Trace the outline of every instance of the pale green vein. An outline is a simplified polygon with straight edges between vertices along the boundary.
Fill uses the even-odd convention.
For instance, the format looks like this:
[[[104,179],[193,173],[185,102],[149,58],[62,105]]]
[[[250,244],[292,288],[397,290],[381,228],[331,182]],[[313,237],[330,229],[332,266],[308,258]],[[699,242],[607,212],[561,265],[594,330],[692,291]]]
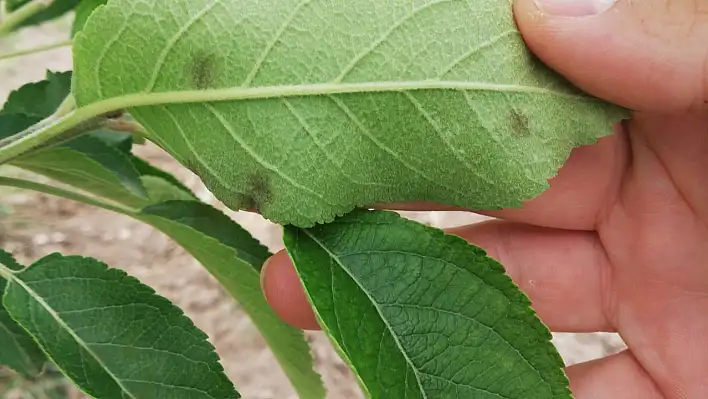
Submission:
[[[329,97],[362,133],[366,137],[376,145],[379,149],[388,154],[401,164],[411,171],[425,180],[460,196],[464,197],[464,194],[438,182],[431,178],[415,167],[407,162],[397,153],[378,140],[348,107],[341,100],[334,96],[329,96]]]
[[[174,47],[177,42],[186,34],[193,25],[199,21],[217,5],[221,3],[221,0],[215,0],[207,5],[182,26],[168,42],[160,54],[157,59],[149,81],[148,82],[144,91],[149,92],[153,89],[158,77],[167,57]]]
[[[445,3],[453,2],[459,0],[440,0],[440,1],[428,3],[413,10],[398,21],[397,21],[376,40],[372,42],[370,46],[360,53],[355,56],[343,69],[337,77],[330,82],[334,83],[342,82],[345,77],[350,73],[363,58],[370,54],[383,43],[395,32],[402,26],[421,12],[434,6]]]
[[[284,22],[276,32],[273,38],[269,42],[259,57],[255,62],[251,70],[246,77],[240,87],[248,87],[256,76],[260,71],[263,64],[283,34],[300,12],[300,10],[308,4],[312,2],[312,0],[302,0],[293,10],[291,14],[286,18]]]
[[[413,371],[418,386],[422,395],[423,399],[428,399],[427,393],[423,387],[422,382],[419,377],[417,369],[415,365],[408,355],[400,341],[394,332],[393,328],[383,314],[377,303],[369,293],[351,273],[348,268],[342,264],[336,254],[332,253],[326,245],[320,241],[312,234],[307,230],[300,230],[317,244],[321,249],[327,253],[332,263],[336,263],[349,277],[357,285],[361,291],[368,299],[378,314],[382,322],[389,332],[395,344],[398,348],[401,354],[408,365]],[[333,307],[336,309],[336,305]]]
[[[508,30],[488,40],[481,43],[464,53],[454,60],[448,65],[442,69],[437,78],[441,79],[453,70],[457,66],[473,55],[478,54],[482,50],[490,47],[498,42],[504,38],[509,37],[516,34],[521,34],[516,30]]]
[[[257,162],[266,169],[273,172],[285,180],[293,186],[312,195],[317,198],[322,202],[329,205],[335,205],[328,202],[325,197],[316,191],[298,182],[264,159],[240,137],[228,120],[217,110],[211,105],[205,102],[204,107],[209,110],[231,136],[243,149],[247,153]]]

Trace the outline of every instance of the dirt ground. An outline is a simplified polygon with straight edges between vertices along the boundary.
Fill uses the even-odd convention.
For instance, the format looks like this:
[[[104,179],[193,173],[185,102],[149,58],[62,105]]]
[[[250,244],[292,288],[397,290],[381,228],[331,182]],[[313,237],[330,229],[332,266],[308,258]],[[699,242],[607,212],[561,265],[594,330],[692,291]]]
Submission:
[[[180,306],[209,337],[216,348],[228,373],[246,399],[288,399],[296,397],[274,359],[249,320],[229,297],[223,293],[213,279],[184,251],[159,232],[131,219],[87,206],[37,193],[0,188],[0,246],[28,262],[54,251],[95,257],[115,267],[123,268]],[[71,52],[65,48],[12,60],[0,61],[0,98],[3,102],[9,91],[27,82],[42,79],[45,69],[66,70],[71,68]],[[308,333],[318,369],[322,372],[332,399],[352,399],[361,397],[355,382],[321,333]],[[623,345],[617,336],[609,334],[556,334],[554,341],[568,364],[596,358],[620,349]],[[39,29],[26,30],[18,37],[0,42],[0,53],[65,39],[68,19],[55,24]],[[175,173],[205,201],[219,205],[196,176],[177,165],[169,156],[152,146],[146,146],[137,152],[154,163]],[[279,228],[256,215],[243,212],[228,212],[273,251],[282,248]],[[450,226],[483,219],[475,214],[441,213],[412,213],[407,216],[438,226]],[[17,170],[5,168],[1,172],[16,174]]]

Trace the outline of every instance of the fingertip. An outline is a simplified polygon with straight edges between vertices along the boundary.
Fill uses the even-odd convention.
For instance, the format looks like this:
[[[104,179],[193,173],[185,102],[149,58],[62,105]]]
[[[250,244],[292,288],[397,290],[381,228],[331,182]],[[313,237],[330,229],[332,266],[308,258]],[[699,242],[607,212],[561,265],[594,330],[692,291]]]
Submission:
[[[296,328],[307,330],[321,330],[311,306],[305,294],[299,278],[286,251],[282,250],[267,260],[261,271],[261,288],[268,303],[278,316],[285,322]]]

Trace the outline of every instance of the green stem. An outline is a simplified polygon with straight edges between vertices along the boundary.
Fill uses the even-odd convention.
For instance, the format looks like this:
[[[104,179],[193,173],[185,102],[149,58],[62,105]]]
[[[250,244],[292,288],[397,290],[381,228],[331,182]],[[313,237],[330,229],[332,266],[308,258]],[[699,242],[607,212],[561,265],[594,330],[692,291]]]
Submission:
[[[76,108],[76,103],[74,98],[73,93],[69,93],[59,106],[55,112],[49,117],[53,119],[57,119],[68,114]]]
[[[91,197],[75,192],[48,185],[36,182],[26,180],[0,176],[0,186],[12,187],[31,190],[45,193],[84,203],[90,205],[129,216],[135,217],[139,210],[130,208],[123,206],[106,202],[96,198]]]
[[[0,36],[6,35],[14,30],[15,28],[28,19],[47,8],[51,4],[53,0],[34,0],[25,4],[11,13],[7,14],[2,22],[0,22]]]
[[[0,60],[9,59],[37,53],[71,45],[73,40],[68,39],[70,40],[66,40],[39,46],[31,48],[23,49],[3,54],[0,54]]]

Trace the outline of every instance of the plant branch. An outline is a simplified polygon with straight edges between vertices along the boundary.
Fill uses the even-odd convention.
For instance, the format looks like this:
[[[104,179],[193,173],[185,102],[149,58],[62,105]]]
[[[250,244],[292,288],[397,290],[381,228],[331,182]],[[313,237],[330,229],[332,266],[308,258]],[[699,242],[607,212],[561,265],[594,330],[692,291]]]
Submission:
[[[101,208],[107,210],[134,217],[140,210],[130,208],[120,205],[114,204],[82,194],[53,186],[27,180],[0,176],[0,186],[12,187],[36,191],[65,198]]]
[[[25,21],[50,6],[53,0],[34,0],[25,4],[14,11],[6,14],[2,22],[0,22],[0,36],[6,35],[14,30],[18,26]]]
[[[61,41],[57,42],[39,46],[31,48],[23,49],[10,52],[4,54],[0,54],[0,60],[4,60],[23,56],[37,53],[71,45],[73,40],[68,39]]]

